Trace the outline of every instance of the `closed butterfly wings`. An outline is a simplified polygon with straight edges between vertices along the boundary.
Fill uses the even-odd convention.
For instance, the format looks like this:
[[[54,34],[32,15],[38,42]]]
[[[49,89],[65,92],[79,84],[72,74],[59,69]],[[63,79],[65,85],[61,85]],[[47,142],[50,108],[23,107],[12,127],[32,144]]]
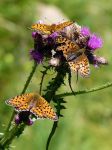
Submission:
[[[78,73],[83,77],[85,77],[89,76],[90,72],[89,63],[87,56],[84,53],[84,49],[80,49],[80,47],[74,42],[73,42],[70,40],[64,37],[58,37],[56,41],[59,45],[60,44],[62,45],[58,46],[57,50],[60,51],[60,49],[63,53],[68,62],[69,65],[72,70]]]
[[[56,114],[52,108],[46,100],[38,94],[36,93],[30,93],[28,94],[24,94],[20,96],[17,96],[11,99],[6,101],[6,103],[14,107],[16,110],[21,112],[22,111],[28,111],[34,114],[38,119],[43,118],[47,118],[52,120],[57,121],[58,118]]]
[[[88,60],[87,56],[83,53],[83,54],[79,56],[75,59],[72,61],[68,62],[70,66],[70,68],[74,71],[78,73],[83,77],[88,77],[90,73],[89,63]]]
[[[74,21],[67,21],[62,23],[55,25],[57,24],[51,24],[51,25],[36,23],[38,24],[33,24],[31,27],[33,30],[40,31],[46,34],[52,34],[54,32],[60,31],[61,30],[68,26],[69,26],[74,23],[72,22]]]

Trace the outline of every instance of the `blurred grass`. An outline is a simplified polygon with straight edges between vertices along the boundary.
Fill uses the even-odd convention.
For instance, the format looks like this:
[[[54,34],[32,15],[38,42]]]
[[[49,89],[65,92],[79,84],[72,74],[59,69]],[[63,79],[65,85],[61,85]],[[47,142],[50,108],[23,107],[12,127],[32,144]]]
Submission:
[[[31,36],[31,31],[27,29],[32,23],[35,19],[38,20],[38,14],[36,14],[36,9],[38,6],[38,1],[22,0],[24,1],[10,0],[1,0],[0,3],[0,86],[0,101],[0,132],[3,132],[11,114],[11,108],[5,105],[4,101],[7,99],[20,93],[32,66],[32,62],[30,61],[28,53],[30,48],[32,48],[33,44]],[[112,148],[112,100],[111,102],[112,89],[111,88],[89,94],[66,98],[67,103],[65,105],[67,109],[62,111],[64,118],[60,118],[59,126],[57,131],[53,138],[50,148],[52,150],[75,150],[73,149],[82,150],[111,150]],[[109,62],[108,66],[97,69],[91,66],[91,76],[87,79],[83,79],[81,77],[76,85],[76,77],[73,73],[72,85],[76,90],[81,89],[94,87],[110,81],[112,80],[111,69],[112,71],[112,45],[111,39],[112,31],[112,8],[111,10],[112,1],[100,0],[88,1],[90,0],[71,0],[67,1],[61,0],[42,0],[47,5],[54,5],[61,9],[71,20],[75,20],[82,25],[89,26],[92,31],[100,34],[104,41],[104,45],[102,49],[97,51],[96,53],[107,58]],[[34,150],[38,149],[40,150],[44,150],[46,142],[48,136],[52,125],[52,121],[47,120],[43,121],[39,120],[31,127],[27,127],[22,137],[14,141],[12,145],[16,145],[15,150],[29,150],[33,149]],[[39,90],[40,75],[41,65],[37,70],[37,71],[28,89],[29,92]],[[70,90],[66,79],[66,86],[61,87],[60,91],[63,92]],[[49,73],[51,76],[52,72],[49,72],[47,76],[45,81],[44,86],[45,87],[49,78]]]

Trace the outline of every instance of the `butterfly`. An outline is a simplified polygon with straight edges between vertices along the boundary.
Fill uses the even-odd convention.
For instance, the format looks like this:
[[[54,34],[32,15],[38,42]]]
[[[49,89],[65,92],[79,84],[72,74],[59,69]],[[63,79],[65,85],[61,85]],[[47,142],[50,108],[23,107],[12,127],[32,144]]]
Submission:
[[[18,96],[17,96],[11,99],[7,100],[6,99],[6,104],[7,104],[14,107],[16,111],[20,112],[25,111],[31,112],[37,119],[45,118],[50,119],[56,121],[58,120],[58,118],[56,114],[53,109],[46,100],[37,93],[29,93],[25,94],[22,95]]]
[[[31,29],[38,31],[38,30],[46,34],[52,34],[54,32],[60,31],[61,30],[68,26],[69,26],[75,22],[72,21],[68,21],[58,24],[51,24],[51,25],[36,23],[38,24],[33,24],[31,27]]]
[[[57,43],[61,45],[57,46],[57,51],[62,51],[64,56],[68,62],[69,65],[72,70],[78,73],[83,77],[85,77],[89,76],[90,72],[89,62],[87,57],[84,52],[85,52],[85,51],[84,47],[83,49],[80,49],[80,48],[76,42],[72,42],[72,41],[64,37],[61,36],[57,37],[56,42]]]
[[[73,42],[70,40],[64,37],[60,36],[56,38],[56,43],[59,44],[58,49],[56,49],[62,51],[65,57],[69,54],[74,52],[78,52],[80,49],[80,47],[74,42]]]

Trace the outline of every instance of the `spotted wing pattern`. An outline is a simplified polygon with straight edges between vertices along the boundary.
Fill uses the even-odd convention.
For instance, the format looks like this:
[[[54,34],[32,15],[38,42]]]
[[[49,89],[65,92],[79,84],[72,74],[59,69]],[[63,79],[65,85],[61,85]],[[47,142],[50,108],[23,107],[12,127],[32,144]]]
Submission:
[[[6,104],[13,106],[15,109],[16,110],[21,112],[22,111],[29,111],[34,114],[37,118],[47,118],[52,120],[57,121],[58,118],[56,114],[52,108],[46,100],[38,94],[36,93],[28,93],[30,94],[25,94],[18,96],[15,97],[6,101]]]
[[[57,47],[58,52],[59,51],[62,51],[66,59],[67,60],[70,67],[73,71],[78,72],[81,76],[85,77],[89,76],[90,72],[89,63],[87,56],[84,53],[85,49],[84,48],[82,49],[81,50],[77,43],[73,42],[70,40],[64,37],[60,36],[61,37],[57,37],[56,42],[58,44],[59,44],[61,45]]]
[[[61,23],[57,25],[55,24],[51,24],[51,25],[36,23],[38,24],[34,24],[30,27],[34,30],[38,30],[46,34],[50,34],[54,32],[59,31],[68,26],[74,23],[72,22],[74,21],[68,21]]]
[[[30,27],[34,30],[37,30],[38,32],[38,30],[46,34],[50,34],[51,32],[50,33],[51,29],[51,26],[49,25],[37,23],[38,24],[34,24]]]
[[[74,53],[79,51],[80,49],[80,47],[74,42],[73,42],[70,40],[64,37],[60,36],[61,37],[57,37],[56,42],[57,44],[61,44],[62,45],[58,46],[57,50],[60,51],[62,51],[65,57],[69,54],[69,53],[74,52]]]
[[[54,24],[54,28],[51,24],[51,27],[53,27],[52,30],[52,32],[59,31],[63,29],[68,26],[72,25],[74,22],[72,21],[67,21],[59,24],[55,25]]]
[[[89,62],[87,57],[84,53],[78,57],[73,61],[68,62],[70,66],[70,68],[74,71],[78,73],[83,77],[88,77],[90,73],[90,71]]]
[[[13,98],[6,101],[6,105],[7,104],[14,107],[17,111],[29,111],[30,106],[29,105],[30,102],[33,98],[33,94],[31,93],[27,94],[23,94],[19,96],[17,96]]]
[[[32,108],[30,111],[31,112],[38,118],[46,118],[56,121],[58,120],[58,118],[56,114],[52,108],[49,104],[43,97],[39,96],[39,99],[37,101],[35,106],[33,107]]]

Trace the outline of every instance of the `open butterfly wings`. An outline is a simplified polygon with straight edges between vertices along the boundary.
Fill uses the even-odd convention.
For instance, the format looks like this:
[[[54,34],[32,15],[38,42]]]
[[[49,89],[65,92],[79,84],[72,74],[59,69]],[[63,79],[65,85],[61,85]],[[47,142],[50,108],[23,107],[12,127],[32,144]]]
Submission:
[[[28,104],[32,96],[32,94],[22,94],[24,95],[14,97],[14,98],[7,100],[6,103],[7,104],[14,107],[17,111],[28,111],[29,109],[29,108]]]
[[[58,31],[63,29],[68,26],[72,25],[74,22],[72,21],[68,21],[61,23],[54,26],[54,31]],[[52,26],[51,25],[51,27],[52,27]]]
[[[34,24],[31,26],[31,30],[32,29],[36,31],[38,31],[38,30],[46,34],[50,34],[51,33],[50,30],[51,30],[50,25],[42,24],[41,24],[37,23],[39,24]]]
[[[83,50],[81,53],[81,50],[79,46],[74,42],[73,42],[70,40],[64,37],[58,37],[56,40],[56,42],[59,44],[63,44],[60,46],[58,46],[57,50],[60,51],[60,49],[63,53],[65,57],[68,61],[68,63],[71,69],[76,72],[80,74],[83,77],[88,77],[90,73],[89,62],[87,57],[84,53],[84,50],[82,49]],[[72,53],[75,56],[73,60],[69,61],[69,59],[67,59],[70,53],[71,57],[72,57]],[[76,54],[80,53],[80,55],[79,56]]]
[[[59,31],[63,29],[68,26],[69,26],[75,22],[72,21],[68,21],[61,23],[56,25],[56,24],[49,25],[45,24],[39,24],[41,23],[33,24],[31,27],[32,29],[38,31],[38,30],[46,34],[51,34],[51,33]]]
[[[58,120],[58,118],[56,114],[52,108],[49,104],[44,98],[40,96],[37,102],[35,107],[31,107],[33,108],[29,111],[32,112],[36,117],[37,115],[37,119],[39,115],[40,118],[46,118],[56,121]]]
[[[38,94],[34,93],[30,93],[28,94],[24,94],[20,96],[17,96],[11,99],[6,101],[6,103],[14,107],[15,109],[16,110],[21,112],[22,111],[29,111],[35,115],[35,117],[39,118],[38,119],[42,118],[46,118],[56,121],[58,120],[58,118],[56,114],[52,108],[46,100]]]

